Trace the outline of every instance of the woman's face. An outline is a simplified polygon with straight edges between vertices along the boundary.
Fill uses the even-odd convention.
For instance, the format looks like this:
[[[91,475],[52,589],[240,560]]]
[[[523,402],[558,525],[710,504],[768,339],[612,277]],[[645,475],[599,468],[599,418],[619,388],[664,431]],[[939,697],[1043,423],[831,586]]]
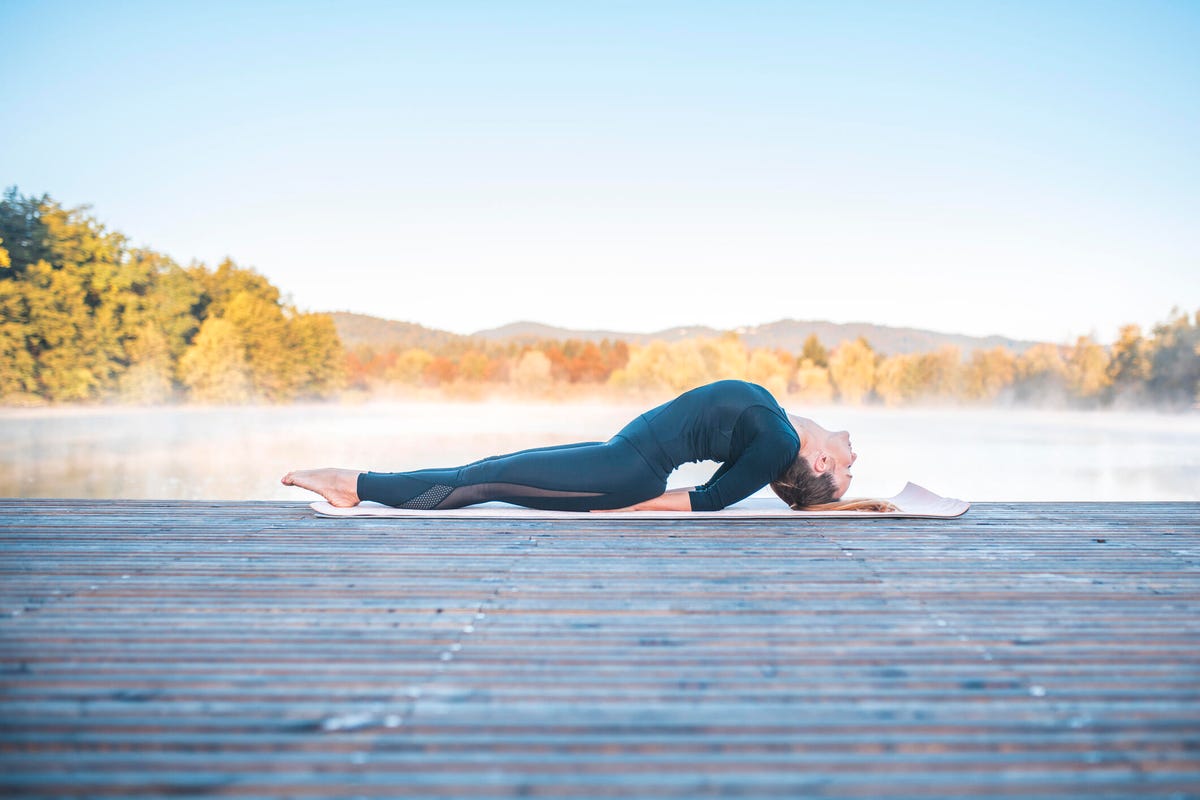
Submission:
[[[797,431],[804,431],[805,443],[803,449],[812,467],[819,475],[831,470],[837,499],[841,498],[849,488],[852,478],[850,470],[857,457],[853,449],[848,431],[829,431],[810,419],[788,413],[789,417]]]
[[[858,457],[853,449],[848,431],[844,430],[830,433],[823,448],[833,459],[835,465],[833,473],[833,480],[838,489],[838,499],[844,496],[849,487],[852,480],[851,468]]]

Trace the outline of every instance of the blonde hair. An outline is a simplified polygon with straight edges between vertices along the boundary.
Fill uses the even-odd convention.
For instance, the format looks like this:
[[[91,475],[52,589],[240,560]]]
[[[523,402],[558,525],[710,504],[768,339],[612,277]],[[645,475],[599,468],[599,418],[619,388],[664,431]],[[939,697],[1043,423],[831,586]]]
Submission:
[[[896,512],[900,510],[897,506],[887,500],[866,498],[859,498],[848,500],[831,502],[805,506],[797,508],[793,506],[793,510],[814,511],[844,511],[881,512]]]

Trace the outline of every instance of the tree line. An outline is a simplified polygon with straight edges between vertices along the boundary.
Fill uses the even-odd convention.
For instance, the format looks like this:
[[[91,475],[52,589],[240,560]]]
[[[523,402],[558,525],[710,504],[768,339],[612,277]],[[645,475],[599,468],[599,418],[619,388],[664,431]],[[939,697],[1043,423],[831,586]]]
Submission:
[[[131,246],[125,235],[107,229],[83,209],[66,209],[48,197],[21,197],[14,188],[7,190],[0,205],[0,397],[8,404],[47,401],[90,401],[116,399],[147,404],[185,398],[205,402],[287,401],[330,396],[344,385],[345,358],[341,343],[329,315],[302,313],[283,300],[279,291],[266,278],[227,259],[213,269],[196,262],[184,268],[160,252]]]
[[[829,348],[811,335],[798,353],[781,348],[748,348],[736,333],[671,342],[552,340],[529,342],[454,339],[436,347],[344,346],[329,315],[299,312],[263,275],[225,259],[214,270],[197,262],[185,267],[150,249],[131,247],[123,234],[107,230],[83,208],[65,209],[48,197],[23,197],[8,189],[0,205],[0,401],[10,405],[71,401],[283,402],[414,390],[469,397],[495,391],[547,396],[577,390],[662,395],[723,378],[749,379],[792,401],[903,405],[921,403],[1008,403],[1086,407],[1190,407],[1200,402],[1200,309],[1191,316],[1177,309],[1144,336],[1139,326],[1127,325],[1109,348],[1083,335],[1070,345],[1040,343],[1019,354],[1003,347],[964,353],[951,345],[932,352],[890,355],[876,352],[863,337]]]
[[[677,341],[630,344],[620,341],[549,340],[527,343],[473,341],[435,349],[357,346],[347,352],[348,386],[369,393],[393,387],[439,387],[450,394],[479,395],[487,387],[513,387],[528,393],[553,395],[564,386],[586,386],[651,395],[679,392],[712,380],[738,378],[762,384],[779,397],[811,403],[868,403],[896,406],[920,404],[1011,404],[1084,408],[1189,407],[1200,402],[1200,310],[1192,317],[1177,311],[1145,337],[1136,324],[1123,327],[1118,340],[1108,349],[1086,335],[1069,345],[1038,343],[1018,355],[1003,346],[963,354],[957,346],[946,346],[932,352],[888,355],[875,351],[864,337],[827,348],[813,334],[798,353],[781,348],[748,348],[736,333]]]

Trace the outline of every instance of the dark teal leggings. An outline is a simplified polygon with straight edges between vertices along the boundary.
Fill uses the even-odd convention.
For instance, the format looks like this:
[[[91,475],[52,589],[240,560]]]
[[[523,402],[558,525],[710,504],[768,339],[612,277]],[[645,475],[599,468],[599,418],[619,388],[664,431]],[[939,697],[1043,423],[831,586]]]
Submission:
[[[665,492],[669,470],[646,459],[641,452],[655,452],[658,443],[644,440],[649,434],[640,418],[605,442],[583,442],[530,449],[488,457],[462,466],[391,473],[366,472],[359,476],[357,486],[358,498],[400,508],[423,509],[452,509],[489,501],[500,501],[530,508],[561,511],[580,511],[621,508],[656,497]],[[641,437],[641,449],[633,442]]]

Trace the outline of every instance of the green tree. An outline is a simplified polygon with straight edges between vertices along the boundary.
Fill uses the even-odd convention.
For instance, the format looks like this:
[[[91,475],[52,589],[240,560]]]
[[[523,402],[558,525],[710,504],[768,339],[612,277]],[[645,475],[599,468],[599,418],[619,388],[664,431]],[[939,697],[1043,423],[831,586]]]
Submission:
[[[14,186],[5,191],[4,198],[0,203],[0,239],[4,239],[13,272],[10,278],[19,275],[28,265],[43,261],[52,262],[53,257],[48,244],[48,236],[42,220],[43,210],[54,205],[46,194],[39,198],[21,196]]]
[[[802,346],[802,350],[800,356],[801,360],[808,359],[814,366],[821,367],[829,367],[829,356],[828,351],[822,343],[817,335],[813,333],[806,338]]]

